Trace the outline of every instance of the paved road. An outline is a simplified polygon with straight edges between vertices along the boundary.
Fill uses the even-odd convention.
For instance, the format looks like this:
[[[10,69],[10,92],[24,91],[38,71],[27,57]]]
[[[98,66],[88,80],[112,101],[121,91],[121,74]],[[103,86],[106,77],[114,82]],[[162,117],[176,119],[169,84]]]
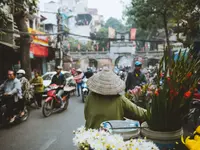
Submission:
[[[43,118],[41,110],[32,110],[28,121],[15,126],[9,129],[0,129],[0,150],[76,150],[73,146],[72,140],[73,136],[73,130],[74,130],[84,124],[84,117],[83,113],[84,105],[78,97],[72,97],[67,111],[61,112],[63,113],[53,115],[48,118]]]

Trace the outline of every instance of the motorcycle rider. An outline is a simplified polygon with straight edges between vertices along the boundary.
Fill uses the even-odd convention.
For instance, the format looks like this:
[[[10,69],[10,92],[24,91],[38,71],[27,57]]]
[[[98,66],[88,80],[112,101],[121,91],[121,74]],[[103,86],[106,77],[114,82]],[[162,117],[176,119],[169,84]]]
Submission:
[[[91,68],[89,66],[87,69],[87,72],[84,73],[84,76],[88,79],[93,76],[93,73]]]
[[[63,68],[61,66],[57,66],[56,68],[56,72],[57,72],[53,77],[51,81],[51,84],[55,84],[59,86],[60,86],[60,88],[57,94],[56,94],[58,99],[60,100],[61,104],[61,108],[64,108],[64,104],[62,98],[63,93],[64,95],[64,89],[63,89],[66,83],[66,79],[65,77],[61,72]]]
[[[142,63],[140,61],[136,61],[135,64],[135,68],[133,72],[128,73],[127,79],[126,82],[126,88],[125,90],[126,92],[131,89],[134,89],[135,86],[141,86],[141,84],[146,83],[146,79],[145,75],[141,72]]]
[[[17,101],[18,101],[18,98],[22,98],[21,84],[19,80],[16,78],[15,73],[14,71],[10,70],[8,72],[8,79],[0,86],[0,90],[3,90],[4,92],[4,96],[3,98],[7,108],[7,112],[6,116],[10,119],[10,123],[14,122],[16,115],[15,115],[13,110],[15,106]]]
[[[30,101],[31,99],[32,97],[33,99],[33,91],[31,91],[31,87],[29,82],[27,78],[25,76],[25,70],[21,69],[17,71],[17,77],[20,81],[21,85],[22,93],[23,98],[21,99],[19,99],[19,106],[20,112],[20,116],[21,118],[24,114],[24,111],[25,101]]]

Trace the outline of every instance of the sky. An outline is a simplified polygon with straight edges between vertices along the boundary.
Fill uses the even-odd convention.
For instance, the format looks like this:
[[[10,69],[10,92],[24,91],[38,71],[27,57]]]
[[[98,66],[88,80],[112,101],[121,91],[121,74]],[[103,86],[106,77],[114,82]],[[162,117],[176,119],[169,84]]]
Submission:
[[[110,17],[113,17],[118,19],[122,19],[122,15],[124,8],[123,3],[120,1],[122,1],[126,4],[127,4],[129,0],[88,0],[88,7],[91,8],[97,8],[99,12],[99,14],[103,15],[106,20]]]
[[[105,20],[106,20],[110,17],[113,17],[118,19],[122,19],[122,15],[124,8],[124,4],[129,4],[127,3],[131,1],[129,0],[88,0],[88,7],[91,8],[97,8],[99,12],[100,15],[103,15]],[[44,5],[44,3],[46,3],[52,0],[40,0],[40,8],[43,9]],[[54,0],[52,1],[56,1],[58,0]]]

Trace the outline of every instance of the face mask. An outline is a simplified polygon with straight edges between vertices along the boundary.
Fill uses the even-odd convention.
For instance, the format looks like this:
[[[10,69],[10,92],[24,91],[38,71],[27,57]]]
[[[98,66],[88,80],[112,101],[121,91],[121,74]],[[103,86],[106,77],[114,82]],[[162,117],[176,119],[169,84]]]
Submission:
[[[23,77],[23,74],[17,74],[17,77],[18,79]]]

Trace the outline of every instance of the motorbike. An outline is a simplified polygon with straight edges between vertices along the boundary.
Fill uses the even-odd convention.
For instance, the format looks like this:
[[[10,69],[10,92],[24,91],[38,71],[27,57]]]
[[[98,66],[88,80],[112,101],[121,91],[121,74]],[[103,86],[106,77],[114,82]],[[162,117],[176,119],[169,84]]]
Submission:
[[[184,117],[184,121],[187,127],[186,127],[188,131],[192,133],[200,124],[200,99],[197,99],[195,97],[191,103],[190,109],[188,114]]]
[[[16,106],[18,106],[18,102],[16,102],[16,104],[13,110],[15,115],[16,115],[16,117],[14,121],[15,122],[10,123],[9,120],[6,115],[7,113],[7,108],[5,102],[4,104],[3,96],[3,92],[0,92],[0,125],[4,127],[11,124],[24,122],[25,121],[28,119],[29,115],[29,111],[26,105],[25,104],[24,110],[24,114],[21,118],[19,112],[19,108]]]
[[[84,103],[87,95],[89,94],[89,90],[87,86],[87,84],[86,84],[88,79],[85,77],[84,79],[83,77],[81,88],[82,102]]]
[[[119,74],[121,80],[125,81],[126,75],[124,71],[120,71]]]
[[[64,95],[63,93],[62,98],[64,104],[64,108],[60,108],[61,104],[60,101],[56,95],[56,94],[59,89],[61,87],[55,84],[53,84],[49,86],[48,89],[45,90],[49,91],[47,93],[47,98],[46,98],[42,108],[42,112],[44,116],[44,117],[48,117],[53,113],[54,113],[66,110],[68,107],[70,95],[70,92],[68,91],[64,91]]]

